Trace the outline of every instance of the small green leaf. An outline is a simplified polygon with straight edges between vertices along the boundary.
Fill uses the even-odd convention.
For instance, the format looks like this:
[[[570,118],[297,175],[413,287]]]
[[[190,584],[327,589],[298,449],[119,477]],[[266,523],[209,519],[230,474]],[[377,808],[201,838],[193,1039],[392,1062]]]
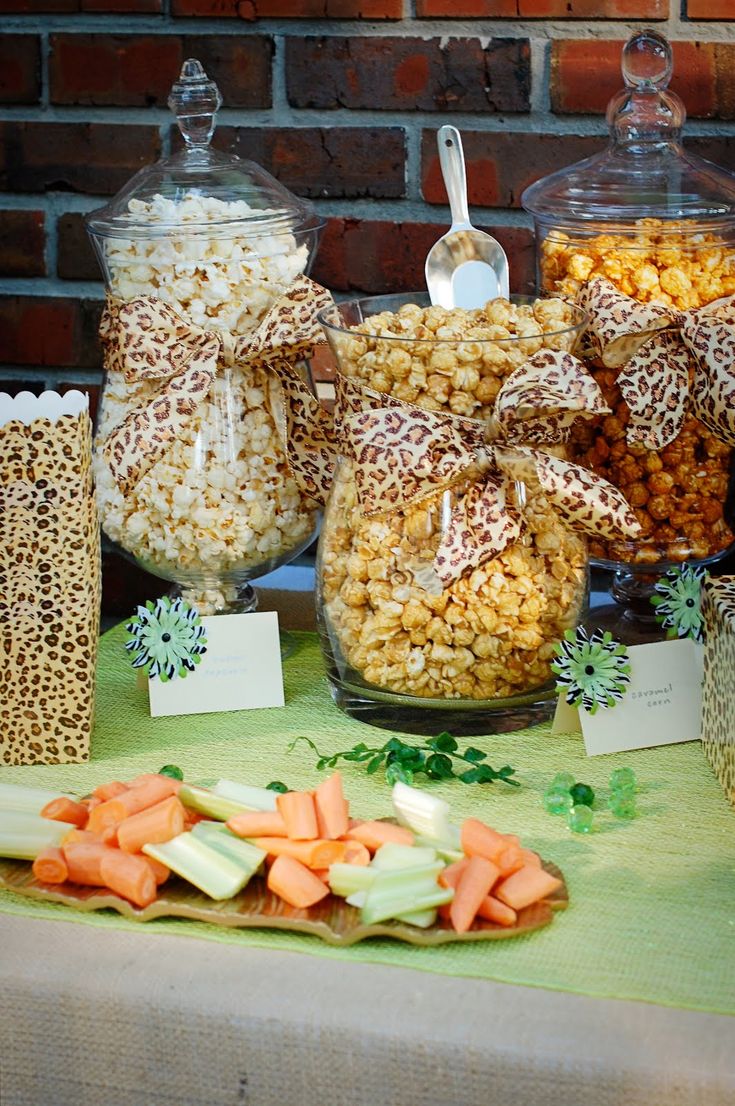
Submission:
[[[434,779],[446,779],[452,777],[454,774],[452,763],[449,757],[440,753],[436,753],[429,757],[426,762],[426,771],[429,776]]]
[[[478,768],[472,768],[466,770],[459,774],[458,778],[465,783],[468,784],[479,782]]]
[[[266,785],[266,789],[282,794],[287,793],[290,789],[281,781],[276,780],[270,782]]]
[[[474,764],[486,759],[487,753],[483,752],[483,751],[473,747],[468,747],[462,755],[464,760]]]
[[[368,774],[374,774],[380,767],[384,759],[384,754],[381,753],[373,757],[367,765],[367,769],[366,770]]]
[[[455,753],[458,747],[458,743],[446,730],[427,742],[430,747],[442,753]]]
[[[387,783],[391,785],[397,782],[401,782],[410,785],[414,782],[414,774],[412,770],[403,766],[400,762],[395,761],[387,766],[385,775]]]

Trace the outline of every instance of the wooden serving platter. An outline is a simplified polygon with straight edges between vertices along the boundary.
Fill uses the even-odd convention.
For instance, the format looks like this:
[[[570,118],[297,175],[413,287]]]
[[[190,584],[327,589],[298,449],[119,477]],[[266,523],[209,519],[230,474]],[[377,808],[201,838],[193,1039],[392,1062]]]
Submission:
[[[347,905],[342,898],[331,895],[307,910],[290,907],[267,889],[264,878],[254,877],[243,891],[228,900],[214,901],[183,880],[172,876],[155,902],[141,909],[109,891],[66,883],[58,885],[41,884],[34,878],[29,862],[0,859],[0,889],[45,902],[62,903],[79,912],[112,909],[127,918],[142,922],[168,917],[193,919],[221,926],[286,930],[315,936],[332,945],[346,947],[368,938],[386,937],[421,946],[431,946],[450,942],[507,939],[531,932],[551,923],[554,912],[568,906],[568,892],[561,872],[554,864],[543,862],[544,870],[562,880],[562,885],[549,899],[520,910],[516,926],[503,927],[484,921],[476,922],[468,932],[459,934],[439,921],[435,926],[423,929],[395,921],[366,925],[361,922],[359,909]]]

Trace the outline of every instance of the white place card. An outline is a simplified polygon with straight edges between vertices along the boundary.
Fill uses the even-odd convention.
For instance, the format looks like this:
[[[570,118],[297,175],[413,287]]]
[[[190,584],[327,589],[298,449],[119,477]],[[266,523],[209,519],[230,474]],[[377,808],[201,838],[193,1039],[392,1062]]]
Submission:
[[[587,753],[591,756],[696,740],[700,737],[701,691],[702,681],[702,647],[687,638],[628,647],[631,670],[629,684],[623,698],[611,708],[599,708],[594,714],[568,705],[562,693],[559,698],[552,728],[553,733],[582,733]]]
[[[257,612],[248,614],[222,615],[201,619],[206,631],[207,647],[196,670],[183,678],[177,678],[165,683],[158,678],[148,679],[150,709],[152,717],[234,711],[285,705],[277,612]]]

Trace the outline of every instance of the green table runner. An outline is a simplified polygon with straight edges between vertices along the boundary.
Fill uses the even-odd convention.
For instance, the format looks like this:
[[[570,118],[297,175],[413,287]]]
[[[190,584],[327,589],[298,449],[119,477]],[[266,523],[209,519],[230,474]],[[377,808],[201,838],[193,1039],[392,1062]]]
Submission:
[[[314,938],[262,930],[233,930],[182,920],[159,920],[142,925],[110,913],[81,914],[63,906],[37,903],[6,892],[0,894],[0,911],[106,927],[170,933],[350,960],[384,963],[447,974],[735,1014],[735,820],[697,742],[588,760],[580,736],[552,737],[544,726],[510,735],[473,739],[494,766],[512,763],[524,787],[428,784],[451,803],[456,822],[472,814],[507,832],[518,832],[526,844],[563,868],[572,904],[545,929],[518,939],[423,949],[384,939],[367,941],[347,949],[335,949]],[[101,638],[96,725],[89,764],[0,769],[0,780],[82,793],[111,778],[125,779],[175,762],[191,780],[225,777],[262,785],[275,777],[298,789],[318,783],[314,754],[303,744],[286,756],[286,748],[295,735],[308,734],[324,752],[345,749],[359,741],[380,745],[388,735],[344,717],[331,702],[315,635],[296,634],[297,649],[285,663],[286,708],[152,720],[122,645],[124,632],[120,626]],[[594,833],[573,836],[562,818],[549,816],[541,805],[541,792],[556,771],[569,770],[577,779],[604,790],[611,770],[626,763],[634,769],[644,790],[638,795],[639,815],[633,822],[618,821],[605,811],[596,812]],[[345,789],[356,817],[376,817],[390,814],[390,790],[382,777],[370,777],[354,766],[343,767]]]

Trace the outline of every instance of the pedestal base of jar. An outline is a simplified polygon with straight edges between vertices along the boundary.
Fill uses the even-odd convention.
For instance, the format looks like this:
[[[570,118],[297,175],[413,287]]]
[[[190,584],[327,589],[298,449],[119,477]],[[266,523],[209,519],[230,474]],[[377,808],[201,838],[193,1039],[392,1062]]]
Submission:
[[[258,606],[258,598],[254,589],[248,582],[237,587],[231,585],[207,583],[197,587],[186,587],[175,585],[169,593],[173,597],[181,597],[190,606],[195,608],[202,617],[226,614],[245,614],[254,612]]]
[[[668,632],[656,620],[654,608],[650,601],[655,592],[656,581],[660,578],[661,572],[651,575],[633,571],[619,571],[614,572],[611,593],[614,603],[593,607],[585,621],[585,625],[590,633],[597,629],[608,630],[618,642],[628,645],[637,645],[666,640]]]
[[[335,672],[328,672],[331,694],[338,707],[354,719],[379,728],[425,736],[435,736],[446,730],[454,736],[470,736],[506,733],[526,728],[548,720],[552,717],[556,704],[556,694],[553,684],[511,699],[497,700],[491,704],[486,701],[462,699],[440,700],[415,697],[373,689],[341,679]]]

